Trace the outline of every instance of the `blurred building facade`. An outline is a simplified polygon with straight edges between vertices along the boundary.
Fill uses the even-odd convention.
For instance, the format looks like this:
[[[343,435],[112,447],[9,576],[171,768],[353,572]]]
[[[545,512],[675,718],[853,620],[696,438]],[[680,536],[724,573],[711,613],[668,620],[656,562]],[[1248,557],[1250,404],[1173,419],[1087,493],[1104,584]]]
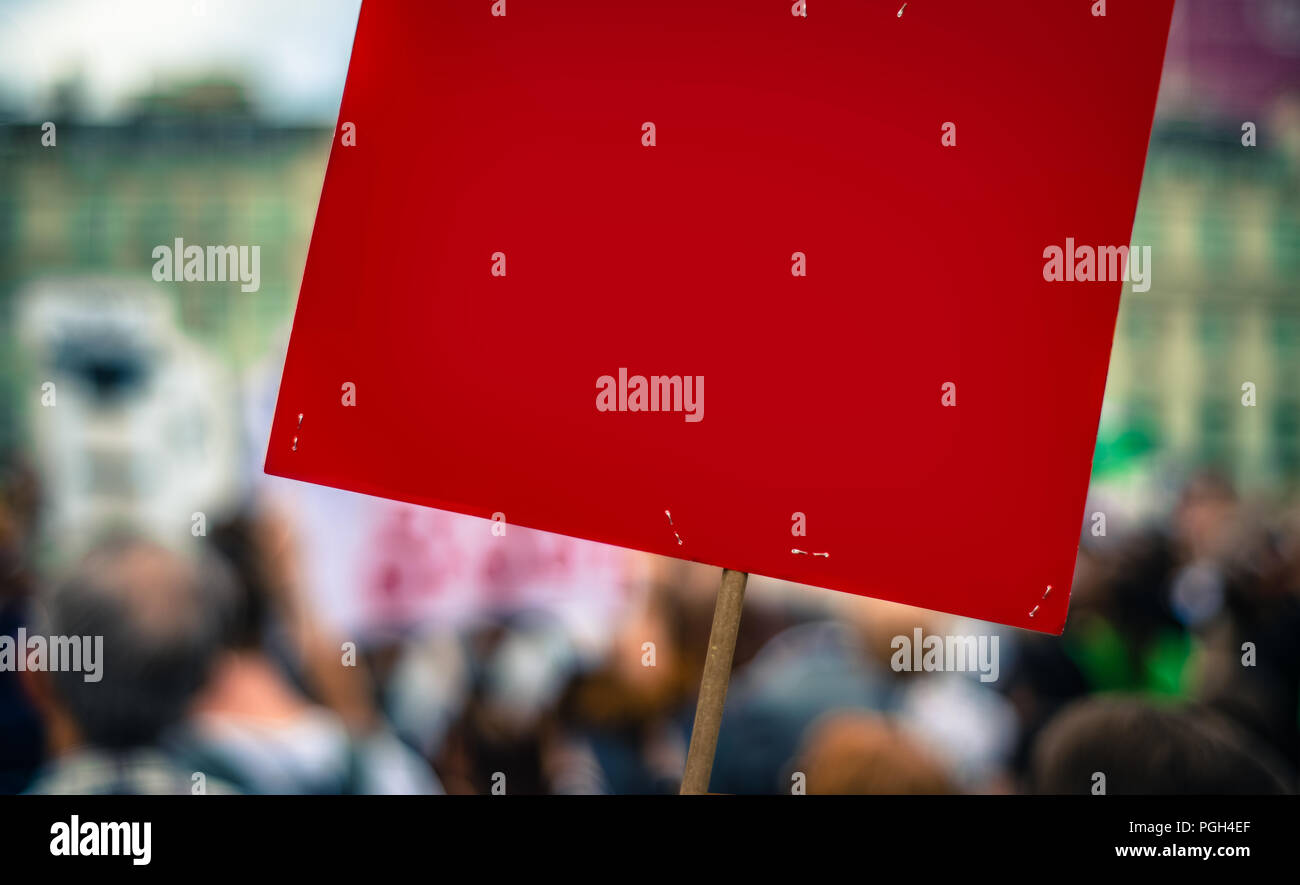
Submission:
[[[1300,207],[1294,170],[1275,149],[1242,147],[1239,130],[1166,123],[1154,135],[1135,224],[1133,243],[1153,246],[1153,281],[1148,293],[1125,291],[1120,309],[1106,395],[1110,427],[1103,427],[1103,444],[1117,445],[1119,459],[1135,451],[1157,452],[1185,465],[1216,467],[1249,487],[1295,481],[1300,475]],[[1246,383],[1254,385],[1256,406],[1243,405]],[[1122,434],[1137,440],[1126,447],[1118,441]],[[1096,469],[1115,467],[1099,457]]]
[[[1300,4],[1260,0],[1178,4],[1132,242],[1153,247],[1152,286],[1145,294],[1126,290],[1121,303],[1094,471],[1101,478],[1147,470],[1155,457],[1189,468],[1213,466],[1249,487],[1293,486],[1300,481],[1300,13]],[[30,441],[29,426],[42,380],[16,345],[16,294],[48,274],[123,273],[155,286],[173,302],[180,329],[239,369],[266,355],[279,344],[291,318],[330,144],[329,128],[276,126],[259,117],[237,80],[209,77],[155,89],[139,99],[133,112],[114,125],[78,124],[76,83],[54,91],[57,148],[42,147],[40,120],[0,128],[0,446]],[[247,294],[231,283],[151,283],[152,248],[180,236],[189,243],[261,245],[262,287]],[[1244,120],[1258,127],[1256,147],[1241,144]],[[1255,385],[1256,406],[1243,406],[1243,383]]]
[[[205,79],[143,97],[132,117],[114,125],[88,125],[55,117],[55,147],[43,147],[41,121],[0,126],[0,316],[4,317],[0,346],[0,446],[29,441],[23,431],[39,404],[40,378],[33,377],[34,366],[17,345],[18,296],[47,276],[108,275],[131,278],[158,289],[171,304],[180,331],[239,369],[263,357],[282,340],[294,306],[329,148],[330,132],[321,128],[273,126],[256,118],[237,83]],[[153,247],[172,243],[177,236],[192,244],[258,244],[261,248],[261,289],[242,292],[238,283],[213,282],[154,283],[151,277]]]
[[[1153,283],[1146,294],[1125,290],[1119,314],[1094,477],[1121,473],[1150,454],[1186,468],[1213,467],[1249,488],[1293,490],[1300,476],[1300,4],[1289,0],[1179,0],[1169,38],[1154,129],[1133,234],[1133,244],[1152,245]],[[1243,405],[1246,383],[1254,384],[1256,406]],[[1254,128],[1254,147],[1242,143],[1247,122]]]

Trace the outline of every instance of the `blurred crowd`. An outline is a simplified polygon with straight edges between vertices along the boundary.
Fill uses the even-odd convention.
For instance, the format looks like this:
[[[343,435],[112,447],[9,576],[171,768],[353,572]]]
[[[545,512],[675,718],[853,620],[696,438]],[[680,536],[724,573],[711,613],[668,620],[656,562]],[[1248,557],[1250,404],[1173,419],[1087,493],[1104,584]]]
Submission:
[[[0,671],[0,789],[6,792],[475,793],[674,793],[679,788],[718,577],[716,568],[628,554],[634,587],[595,649],[545,608],[520,607],[441,630],[436,623],[348,640],[318,616],[288,513],[255,499],[187,543],[166,544],[118,529],[97,537],[82,559],[54,570],[37,565],[42,496],[35,472],[11,457],[0,474],[0,634],[103,636],[102,681],[88,682],[76,672]],[[1068,625],[1062,637],[1044,636],[845,595],[751,579],[711,788],[723,793],[1250,793],[1295,791],[1300,735],[1300,508],[1241,500],[1229,484],[1209,473],[1190,478],[1164,516],[1103,537],[1084,530]],[[986,683],[971,673],[897,672],[890,666],[892,638],[920,627],[927,633],[999,635],[1000,678]]]

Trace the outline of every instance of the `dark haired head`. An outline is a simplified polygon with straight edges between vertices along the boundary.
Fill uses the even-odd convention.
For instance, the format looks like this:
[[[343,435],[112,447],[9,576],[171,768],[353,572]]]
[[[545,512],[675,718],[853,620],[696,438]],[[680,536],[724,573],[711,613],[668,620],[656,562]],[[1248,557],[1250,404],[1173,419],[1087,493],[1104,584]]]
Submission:
[[[1035,747],[1032,770],[1034,792],[1052,794],[1091,793],[1097,772],[1105,776],[1105,792],[1109,794],[1271,794],[1292,792],[1290,777],[1282,763],[1227,720],[1206,711],[1182,707],[1156,705],[1135,697],[1094,697],[1069,705],[1046,726]]]
[[[51,635],[103,637],[100,681],[86,681],[82,672],[53,673],[57,695],[89,744],[107,749],[122,749],[150,744],[168,727],[182,719],[205,680],[218,647],[219,625],[229,617],[225,613],[233,593],[233,582],[226,566],[210,557],[187,559],[143,540],[119,537],[100,545],[84,559],[47,601],[48,629]]]

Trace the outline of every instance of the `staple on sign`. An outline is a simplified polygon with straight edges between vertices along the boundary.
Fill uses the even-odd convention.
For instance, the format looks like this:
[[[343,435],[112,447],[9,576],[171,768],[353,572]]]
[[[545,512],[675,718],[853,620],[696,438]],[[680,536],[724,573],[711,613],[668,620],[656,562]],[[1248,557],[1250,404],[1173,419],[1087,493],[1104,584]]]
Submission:
[[[665,509],[665,513],[669,521],[670,527],[674,526],[673,520],[669,510]],[[683,545],[683,540],[674,528],[674,534],[679,545]]]
[[[292,450],[297,452],[298,444],[298,438],[296,435],[293,439]]]
[[[1048,584],[1041,598],[1039,599],[1046,600],[1052,589],[1052,585]],[[1029,617],[1034,618],[1041,605],[1035,605],[1033,609],[1029,613]]]
[[[816,557],[829,558],[829,552],[813,552],[801,550],[797,548],[792,548],[790,553],[801,555],[810,555]]]
[[[906,7],[907,3],[905,1],[902,6],[897,13],[897,17],[901,18]]]

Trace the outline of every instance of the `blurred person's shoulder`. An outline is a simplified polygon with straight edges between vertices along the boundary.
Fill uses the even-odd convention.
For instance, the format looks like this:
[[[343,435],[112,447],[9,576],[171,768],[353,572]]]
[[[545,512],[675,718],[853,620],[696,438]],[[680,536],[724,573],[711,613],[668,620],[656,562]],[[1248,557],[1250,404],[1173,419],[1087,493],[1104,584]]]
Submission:
[[[444,792],[429,764],[385,727],[364,736],[352,736],[338,715],[325,708],[307,704],[291,718],[275,720],[221,713],[200,713],[168,737],[179,756],[205,768],[228,773],[230,779],[250,792],[300,794],[329,793],[431,794]]]
[[[31,794],[64,795],[130,794],[135,795],[181,795],[188,794],[221,795],[236,794],[240,791],[224,780],[186,769],[168,756],[155,750],[139,750],[116,753],[86,749],[53,761],[41,770],[26,791]]]

